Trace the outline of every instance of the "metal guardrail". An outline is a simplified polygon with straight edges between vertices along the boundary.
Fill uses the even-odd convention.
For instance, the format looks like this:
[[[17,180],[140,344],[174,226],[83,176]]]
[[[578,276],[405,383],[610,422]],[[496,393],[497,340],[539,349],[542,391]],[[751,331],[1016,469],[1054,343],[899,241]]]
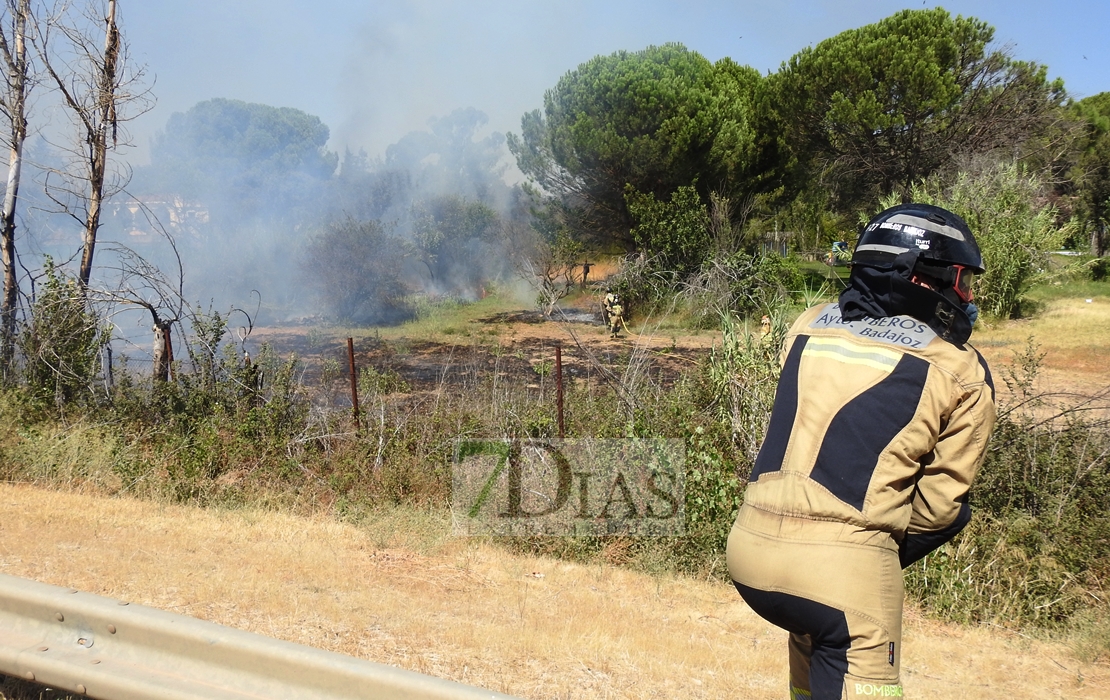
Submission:
[[[265,698],[331,700],[361,699],[390,700],[513,700],[511,696],[247,632],[156,609],[0,574],[0,669],[2,673],[103,700],[240,700]]]

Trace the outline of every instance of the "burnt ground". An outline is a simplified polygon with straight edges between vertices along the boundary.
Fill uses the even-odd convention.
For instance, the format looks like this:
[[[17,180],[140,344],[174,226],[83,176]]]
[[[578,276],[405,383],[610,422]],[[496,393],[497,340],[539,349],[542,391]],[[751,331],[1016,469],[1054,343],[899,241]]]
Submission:
[[[626,333],[611,340],[597,310],[601,300],[587,298],[584,303],[564,309],[547,319],[539,311],[504,307],[483,315],[441,318],[434,324],[417,324],[388,329],[336,329],[307,322],[253,329],[245,345],[254,354],[263,341],[270,344],[282,358],[294,352],[304,360],[304,385],[331,394],[338,405],[347,400],[347,335],[353,335],[356,364],[383,372],[396,372],[415,393],[446,387],[461,387],[496,375],[517,385],[538,389],[549,386],[554,367],[555,345],[561,344],[564,376],[568,380],[602,381],[605,374],[624,376],[631,370],[668,386],[709,354],[713,345],[721,342],[720,332],[664,327],[652,320],[633,318]],[[1013,322],[1000,329],[982,328],[975,344],[993,367],[1001,397],[1010,391],[1002,380],[1024,343],[1019,334],[1036,335],[1048,344],[1039,387],[1065,397],[1098,394],[1101,402],[1110,392],[1106,345],[1101,342],[1056,347],[1076,331],[1056,328],[1048,316],[1032,320]],[[1075,306],[1089,315],[1100,311],[1100,304],[1083,304],[1081,299]],[[327,387],[320,381],[329,363],[334,381]],[[1105,323],[1103,317],[1097,315],[1092,322]]]
[[[496,313],[459,324],[451,333],[435,332],[421,338],[391,331],[387,336],[367,330],[353,340],[356,365],[399,375],[413,391],[422,392],[447,387],[460,387],[487,380],[495,375],[530,388],[538,388],[553,381],[557,345],[561,346],[563,377],[567,380],[603,381],[606,374],[620,376],[632,369],[668,386],[708,354],[719,333],[660,330],[634,321],[615,339],[611,339],[599,316],[586,310],[570,308],[557,318],[545,318],[539,311],[521,310]],[[305,361],[305,384],[318,384],[327,359],[339,364],[339,375],[346,381],[348,362],[346,340],[341,331],[323,331],[304,325],[254,329],[250,340],[268,343],[283,357],[294,351]]]

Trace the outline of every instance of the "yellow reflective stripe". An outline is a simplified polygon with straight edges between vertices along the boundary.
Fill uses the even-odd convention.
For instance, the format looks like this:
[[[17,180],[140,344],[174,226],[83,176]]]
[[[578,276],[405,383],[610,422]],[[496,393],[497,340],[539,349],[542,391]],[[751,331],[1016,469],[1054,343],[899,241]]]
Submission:
[[[815,338],[811,337],[803,350],[803,356],[811,356],[829,359],[850,364],[863,365],[886,372],[893,370],[903,355],[895,351],[876,347],[862,346],[845,339],[833,338]]]
[[[799,688],[795,686],[791,686],[790,690],[791,692],[791,700],[811,700],[812,696],[811,692],[805,689]]]

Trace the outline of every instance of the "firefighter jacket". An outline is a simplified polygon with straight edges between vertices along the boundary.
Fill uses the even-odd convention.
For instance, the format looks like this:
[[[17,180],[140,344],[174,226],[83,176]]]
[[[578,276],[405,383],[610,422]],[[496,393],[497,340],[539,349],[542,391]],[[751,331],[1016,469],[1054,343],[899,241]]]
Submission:
[[[859,533],[860,544],[874,543],[876,533],[888,533],[898,545],[904,567],[954,536],[971,517],[965,496],[982,461],[995,420],[994,389],[987,363],[974,348],[945,340],[924,322],[906,315],[845,321],[837,303],[809,308],[794,324],[786,337],[781,374],[768,430],[751,475],[743,507],[808,520],[842,524]]]

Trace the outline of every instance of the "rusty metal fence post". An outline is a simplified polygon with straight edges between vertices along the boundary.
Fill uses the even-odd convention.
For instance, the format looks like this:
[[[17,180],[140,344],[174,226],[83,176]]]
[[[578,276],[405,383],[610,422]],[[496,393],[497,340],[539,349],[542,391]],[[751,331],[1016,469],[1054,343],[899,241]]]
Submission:
[[[558,435],[560,439],[565,438],[564,409],[564,399],[563,384],[561,344],[556,342],[555,349],[555,369],[556,389],[557,421]]]
[[[353,339],[348,336],[347,341],[352,407],[352,413],[356,428],[356,432],[360,430],[360,414],[358,392],[358,379],[355,362],[353,343]]]

